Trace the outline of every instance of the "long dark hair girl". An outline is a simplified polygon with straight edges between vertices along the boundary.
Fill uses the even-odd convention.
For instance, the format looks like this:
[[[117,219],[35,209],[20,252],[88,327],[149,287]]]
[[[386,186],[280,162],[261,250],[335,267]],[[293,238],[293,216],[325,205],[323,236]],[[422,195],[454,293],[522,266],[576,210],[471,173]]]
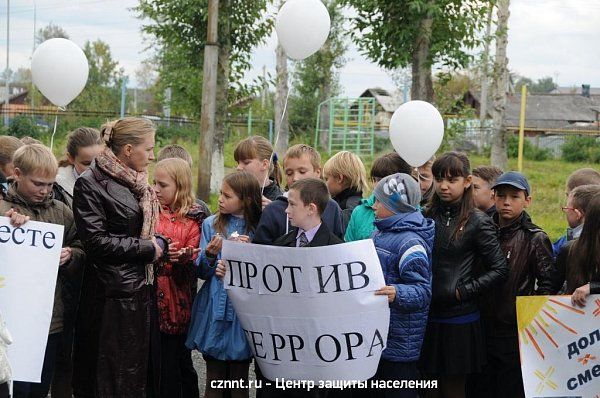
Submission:
[[[464,153],[454,152],[446,152],[433,162],[432,173],[435,180],[443,180],[445,177],[449,179],[459,177],[467,179],[471,176],[469,159]],[[473,196],[473,187],[471,183],[469,187],[465,189],[460,202],[459,221],[452,235],[452,239],[458,238],[460,233],[468,221],[471,213],[475,206]],[[448,206],[446,202],[442,201],[435,192],[431,197],[426,213],[428,217],[433,218],[443,212],[444,206]]]
[[[230,174],[225,177],[222,184],[227,184],[235,193],[242,202],[243,211],[246,228],[246,233],[253,231],[259,222],[262,210],[262,200],[261,189],[257,179],[252,174],[242,171]],[[217,214],[214,222],[214,226],[217,232],[223,234],[227,231],[228,215]]]
[[[594,275],[600,275],[600,194],[596,194],[591,201],[585,215],[585,221],[581,235],[573,244],[568,255],[567,284],[567,293],[571,294],[579,287],[589,283]]]

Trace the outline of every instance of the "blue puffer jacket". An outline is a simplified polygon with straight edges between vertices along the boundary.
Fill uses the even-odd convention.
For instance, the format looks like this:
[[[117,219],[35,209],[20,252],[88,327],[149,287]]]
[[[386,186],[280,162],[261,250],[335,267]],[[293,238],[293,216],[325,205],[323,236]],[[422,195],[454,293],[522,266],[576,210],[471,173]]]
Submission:
[[[394,362],[407,362],[418,361],[427,323],[428,312],[431,299],[431,283],[432,279],[431,262],[431,254],[433,249],[435,228],[433,220],[423,217],[419,211],[411,213],[400,213],[388,218],[376,220],[375,224],[377,228],[373,235],[373,239],[384,274],[386,285],[396,286],[396,296],[394,302],[390,303],[390,323],[386,348],[382,354],[382,358]]]

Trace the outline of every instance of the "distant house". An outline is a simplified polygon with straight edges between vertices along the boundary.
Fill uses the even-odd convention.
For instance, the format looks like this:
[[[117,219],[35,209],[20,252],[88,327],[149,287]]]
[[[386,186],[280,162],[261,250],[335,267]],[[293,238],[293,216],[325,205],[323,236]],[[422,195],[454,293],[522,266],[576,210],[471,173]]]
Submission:
[[[26,104],[27,94],[28,96],[28,90],[24,89],[22,90],[11,90],[9,98],[9,105],[21,105]],[[6,92],[3,86],[0,90],[0,106],[5,106],[6,98]]]
[[[599,130],[600,97],[592,96],[585,96],[579,93],[571,94],[528,94],[526,99],[525,130],[527,135],[554,134],[562,134],[588,130]],[[521,102],[521,95],[508,95],[505,118],[506,127],[510,130],[518,130],[519,126]],[[465,97],[465,104],[480,110],[480,94],[470,90]],[[492,117],[492,101],[488,99],[488,117]]]
[[[0,113],[3,117],[7,112],[9,120],[21,113],[29,111],[30,107],[27,101],[28,90],[24,89],[16,88],[11,88],[11,92],[9,98],[8,110],[6,104],[6,92],[3,86],[0,90]]]
[[[537,147],[550,150],[556,156],[560,156],[563,145],[567,136],[573,134],[593,134],[600,135],[600,96],[584,95],[580,92],[565,94],[528,94],[526,100],[525,124],[524,135]],[[521,103],[521,95],[508,95],[506,107],[505,122],[508,131],[517,132],[519,128]],[[478,92],[470,91],[465,96],[465,104],[470,106],[479,111],[480,107],[480,98]],[[488,119],[492,118],[493,102],[488,98]],[[490,136],[484,137],[488,145]]]
[[[391,118],[396,109],[402,104],[402,99],[391,95],[387,90],[380,88],[369,88],[362,93],[359,97],[362,98],[374,98],[376,102],[376,123],[379,129],[388,130]]]

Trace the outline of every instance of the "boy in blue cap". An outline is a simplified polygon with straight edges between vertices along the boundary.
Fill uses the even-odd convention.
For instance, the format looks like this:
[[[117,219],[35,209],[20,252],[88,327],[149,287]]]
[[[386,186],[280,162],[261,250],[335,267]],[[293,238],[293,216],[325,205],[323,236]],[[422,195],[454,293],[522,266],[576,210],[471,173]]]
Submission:
[[[520,364],[516,311],[516,296],[522,296],[554,294],[553,287],[553,279],[554,267],[551,241],[543,230],[533,223],[525,210],[531,203],[531,189],[525,175],[512,171],[501,174],[491,188],[495,190],[495,200],[496,212],[492,217],[499,229],[499,239],[507,260],[509,275],[507,281],[490,292],[483,306],[483,317],[486,336],[487,352],[487,363],[482,375],[474,375],[468,387],[468,396],[477,397],[524,397],[523,383]]]
[[[410,175],[398,173],[386,177],[379,181],[374,190],[375,202],[373,206],[376,218],[375,225],[377,229],[372,236],[384,275],[386,285],[374,293],[387,296],[390,308],[390,320],[387,345],[383,352],[374,380],[413,380],[418,378],[417,366],[424,337],[431,298],[431,257],[435,231],[434,222],[430,219],[424,218],[419,209],[421,194],[420,186]],[[370,396],[400,397],[405,398],[418,396],[416,390],[399,389],[387,391],[373,391]]]

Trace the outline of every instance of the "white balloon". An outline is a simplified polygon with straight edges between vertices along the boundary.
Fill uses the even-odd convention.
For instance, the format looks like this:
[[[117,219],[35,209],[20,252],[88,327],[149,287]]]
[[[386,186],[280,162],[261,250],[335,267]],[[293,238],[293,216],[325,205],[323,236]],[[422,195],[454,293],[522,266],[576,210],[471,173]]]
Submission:
[[[31,64],[32,80],[35,85],[48,100],[57,106],[64,107],[79,95],[85,86],[88,78],[89,68],[88,61],[83,51],[71,41],[63,38],[53,38],[42,43],[34,52]]]
[[[403,104],[396,110],[391,118],[389,132],[391,143],[398,154],[409,164],[414,167],[418,167],[424,164],[435,154],[442,142],[444,133],[444,123],[441,115],[437,109],[429,103],[424,101],[415,100]]]
[[[288,0],[280,9],[276,19],[275,27],[279,41],[288,56],[293,59],[298,60],[305,59],[320,49],[327,39],[330,31],[330,17],[327,9],[320,0]]]

